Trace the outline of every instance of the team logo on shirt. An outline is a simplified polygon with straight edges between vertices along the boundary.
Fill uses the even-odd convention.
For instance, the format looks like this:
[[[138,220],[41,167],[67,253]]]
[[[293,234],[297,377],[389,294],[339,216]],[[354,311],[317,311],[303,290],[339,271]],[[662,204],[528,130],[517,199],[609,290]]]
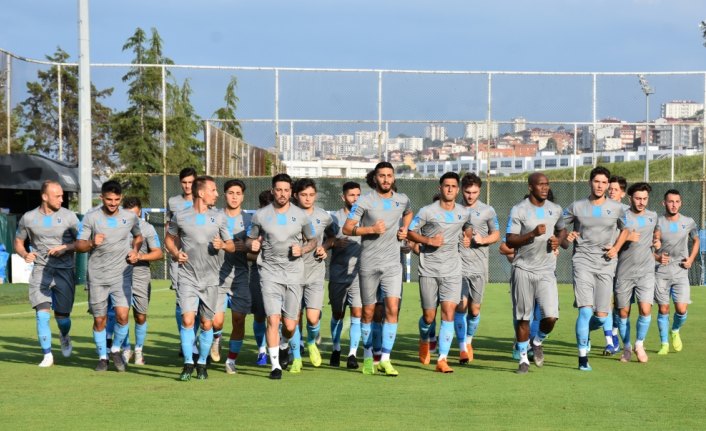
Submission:
[[[56,218],[56,223],[59,224],[61,224],[62,223],[62,219],[59,217]]]
[[[457,217],[458,220],[461,220],[462,219],[462,215],[460,214],[458,214]]]
[[[611,214],[611,210],[606,210],[606,212],[609,216]]]
[[[211,216],[213,217],[210,217],[210,221],[212,224],[215,223],[215,217]]]
[[[122,224],[125,225],[127,224],[127,220],[124,218],[122,218],[121,221]]]
[[[317,224],[321,224],[320,218],[319,220],[317,217],[316,222]]]
[[[396,201],[395,203],[397,208],[398,207],[399,207],[400,204],[401,203]]]
[[[682,229],[686,229],[686,224],[682,224],[681,227],[682,225]]]
[[[296,222],[296,217],[292,216],[291,219],[292,222]]]

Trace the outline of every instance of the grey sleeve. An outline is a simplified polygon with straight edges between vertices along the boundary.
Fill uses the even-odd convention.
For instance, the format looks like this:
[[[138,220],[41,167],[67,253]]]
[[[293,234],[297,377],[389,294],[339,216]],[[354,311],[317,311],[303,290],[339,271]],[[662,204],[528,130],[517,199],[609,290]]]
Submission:
[[[261,227],[258,216],[260,212],[256,212],[251,219],[249,226],[247,228],[247,237],[251,239],[257,239],[259,236],[261,231]]]

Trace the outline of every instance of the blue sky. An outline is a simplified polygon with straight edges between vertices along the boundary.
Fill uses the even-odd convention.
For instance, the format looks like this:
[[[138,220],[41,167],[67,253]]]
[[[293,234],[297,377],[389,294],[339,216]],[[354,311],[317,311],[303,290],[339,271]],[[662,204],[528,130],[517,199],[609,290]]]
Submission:
[[[165,53],[179,64],[302,67],[541,71],[637,71],[706,70],[706,52],[698,25],[706,16],[703,0],[543,0],[473,1],[441,0],[433,1],[307,0],[293,1],[173,0],[167,1],[123,0],[118,2],[92,1],[91,6],[91,62],[130,62],[131,54],[121,52],[122,45],[138,26],[146,29],[156,27],[165,41]],[[60,46],[77,60],[77,1],[39,0],[11,0],[3,3],[3,24],[0,28],[0,47],[23,56],[40,59]],[[374,80],[353,78],[342,86],[352,89],[340,90],[341,82],[329,84],[340,92],[322,90],[323,95],[308,98],[293,89],[297,77],[284,77],[283,82],[283,116],[301,118],[376,118]],[[251,118],[272,116],[270,77],[241,75],[241,115]],[[194,102],[201,116],[207,117],[218,107],[227,79],[226,75],[183,74],[176,78],[191,77],[195,88]],[[611,84],[602,85],[607,100],[599,106],[600,116],[617,116],[637,122],[644,113],[644,105],[637,106],[641,94],[633,76],[621,86],[630,88],[623,101],[610,101]],[[703,78],[683,84],[655,81],[656,93],[653,113],[658,113],[659,98],[703,98]],[[413,112],[388,108],[389,117],[428,118],[462,118],[450,100],[447,106],[434,110],[420,108]],[[569,119],[586,120],[586,106],[574,112],[569,99],[552,108],[560,120],[564,111],[572,112]],[[94,81],[118,87],[120,72],[94,72]],[[361,98],[361,106],[354,108],[342,107],[331,112],[317,112],[311,101],[347,105],[355,105]],[[456,87],[434,83],[434,106],[446,104],[442,95]],[[476,104],[458,107],[475,116],[484,115],[483,96],[479,91]],[[413,80],[388,83],[386,90],[409,85],[426,86]],[[423,105],[427,95],[420,89],[419,94],[403,101]],[[532,114],[498,108],[500,117]],[[555,85],[540,80],[526,84],[551,90]],[[581,105],[585,105],[585,80],[580,83]],[[355,103],[339,102],[350,97]]]

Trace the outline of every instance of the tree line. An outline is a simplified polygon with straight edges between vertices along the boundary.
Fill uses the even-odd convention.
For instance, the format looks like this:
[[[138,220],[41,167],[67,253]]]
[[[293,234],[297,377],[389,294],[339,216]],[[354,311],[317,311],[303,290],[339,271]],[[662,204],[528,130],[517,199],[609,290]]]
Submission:
[[[134,173],[162,173],[162,70],[156,67],[139,67],[138,64],[175,64],[164,52],[164,42],[155,28],[148,33],[138,27],[123,45],[122,50],[133,53],[132,66],[122,78],[127,87],[127,106],[122,110],[115,110],[104,104],[115,88],[98,89],[91,83],[93,175],[115,178],[126,184],[128,193],[146,199],[149,194],[149,178],[144,175],[128,175]],[[54,66],[48,69],[37,71],[37,80],[26,84],[26,98],[9,113],[11,120],[12,152],[36,153],[59,159],[59,102],[61,106],[62,159],[69,163],[78,163],[79,122],[78,117],[78,66]],[[184,166],[205,166],[205,144],[195,136],[202,130],[200,119],[191,103],[192,89],[188,78],[180,82],[166,69],[166,146],[167,150],[166,171],[172,173],[177,172]],[[241,128],[235,113],[238,102],[236,77],[232,76],[226,88],[223,105],[214,112],[214,118],[229,120],[221,122],[220,127],[234,136],[242,138]],[[66,63],[70,56],[58,46],[55,53],[45,56],[52,63]],[[3,132],[1,138],[4,151],[6,143],[6,122],[5,101],[0,99],[0,118]],[[58,96],[59,74],[61,81],[61,101]]]

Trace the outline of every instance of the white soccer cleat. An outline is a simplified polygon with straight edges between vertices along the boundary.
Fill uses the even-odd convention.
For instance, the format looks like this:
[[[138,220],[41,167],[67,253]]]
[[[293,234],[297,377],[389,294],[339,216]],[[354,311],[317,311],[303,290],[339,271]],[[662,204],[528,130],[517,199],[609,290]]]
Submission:
[[[124,349],[122,352],[122,357],[125,364],[128,364],[133,355],[133,351],[130,349]]]
[[[46,354],[45,354],[43,359],[41,363],[37,365],[40,367],[45,368],[46,368],[50,367],[54,365],[53,355],[50,353]]]
[[[141,349],[135,349],[134,354],[134,364],[137,365],[141,366],[145,365],[145,363],[143,353]]]
[[[64,336],[60,336],[60,340],[62,355],[65,357],[70,357],[72,353],[72,344],[71,337],[68,335]]]

